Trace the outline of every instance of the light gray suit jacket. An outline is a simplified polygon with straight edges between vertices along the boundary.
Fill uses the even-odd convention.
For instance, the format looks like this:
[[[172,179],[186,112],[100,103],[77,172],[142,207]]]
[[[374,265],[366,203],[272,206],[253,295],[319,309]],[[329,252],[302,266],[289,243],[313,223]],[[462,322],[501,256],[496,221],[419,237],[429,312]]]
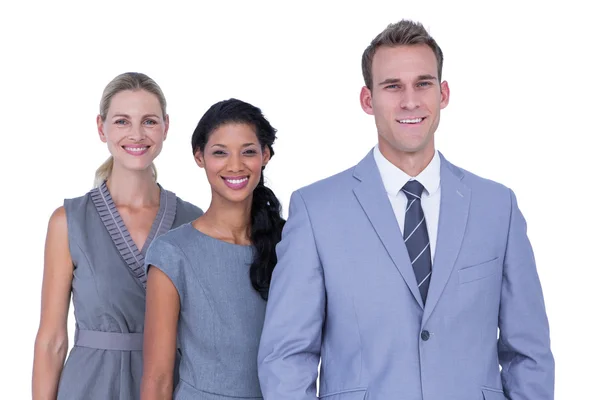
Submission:
[[[318,364],[321,358],[320,397],[330,400],[505,400],[551,400],[554,395],[554,359],[550,348],[549,329],[541,287],[523,216],[519,210],[514,193],[502,185],[476,176],[453,165],[441,156],[441,201],[437,243],[426,306],[422,301],[404,242],[371,151],[356,167],[292,193],[289,216],[277,253],[279,261],[274,271],[258,358],[261,389],[266,400],[301,400],[315,398]]]

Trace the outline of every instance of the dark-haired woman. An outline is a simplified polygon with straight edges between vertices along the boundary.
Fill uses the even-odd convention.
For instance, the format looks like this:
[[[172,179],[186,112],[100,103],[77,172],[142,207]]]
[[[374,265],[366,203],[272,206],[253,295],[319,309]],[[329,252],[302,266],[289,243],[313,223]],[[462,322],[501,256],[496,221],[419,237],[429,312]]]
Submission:
[[[276,262],[275,246],[280,241],[283,224],[280,203],[271,190],[264,185],[263,170],[274,153],[272,148],[276,131],[265,118],[259,108],[239,100],[231,99],[214,104],[199,121],[192,138],[192,147],[197,164],[206,171],[212,194],[210,206],[201,217],[156,239],[148,249],[146,260],[148,275],[142,390],[142,400],[167,399],[261,399],[256,360],[271,275]],[[180,380],[174,384],[172,374],[177,344],[181,348]]]

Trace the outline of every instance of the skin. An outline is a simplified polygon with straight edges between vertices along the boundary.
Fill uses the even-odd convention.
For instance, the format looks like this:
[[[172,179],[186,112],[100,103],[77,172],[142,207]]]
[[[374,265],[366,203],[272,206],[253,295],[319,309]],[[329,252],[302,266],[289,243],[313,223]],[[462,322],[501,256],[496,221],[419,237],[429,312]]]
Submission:
[[[448,105],[450,93],[447,81],[439,82],[436,57],[432,49],[424,45],[383,46],[378,48],[374,56],[372,66],[373,88],[363,87],[360,94],[361,106],[366,113],[375,117],[380,151],[390,162],[411,176],[416,176],[429,164],[435,153],[434,135],[440,121],[440,111]],[[400,122],[417,118],[424,118],[420,123],[410,124]]]
[[[113,172],[108,180],[107,185],[114,202],[138,249],[142,248],[159,208],[160,190],[153,177],[151,167],[152,163],[160,153],[167,136],[169,125],[169,117],[163,115],[158,98],[153,94],[143,90],[118,92],[113,98],[105,120],[98,116],[97,121],[99,138],[106,144],[114,160]],[[149,146],[148,152],[140,156],[128,154],[123,147],[132,146]]]
[[[204,214],[192,223],[195,228],[207,235],[227,242],[242,245],[250,245],[249,226],[253,191],[258,184],[263,166],[267,166],[270,156],[268,148],[261,148],[253,127],[245,124],[228,123],[218,128],[211,134],[203,153],[199,149],[195,154],[195,159],[198,165],[205,170],[211,188],[212,196],[211,204]],[[148,275],[146,313],[144,340],[144,374],[142,380],[141,400],[170,400],[174,389],[173,374],[175,359],[177,328],[180,309],[180,300],[178,292],[172,282],[160,269],[150,266]],[[226,185],[223,178],[248,177],[248,183],[243,189],[235,190]]]
[[[108,187],[119,212],[136,245],[141,248],[146,239],[159,207],[160,190],[153,177],[151,165],[160,152],[168,130],[168,116],[164,117],[157,97],[149,92],[139,90],[119,92],[113,97],[105,121],[101,116],[97,117],[98,132],[101,140],[108,145],[109,150],[114,159],[113,171],[107,181]],[[41,318],[35,342],[32,387],[33,400],[56,399],[59,381],[68,348],[67,322],[73,275],[73,262],[69,251],[67,221],[65,210],[62,206],[54,211],[49,221],[45,247],[44,272],[42,287]],[[149,146],[147,153],[141,156],[129,155],[122,146],[141,145]]]

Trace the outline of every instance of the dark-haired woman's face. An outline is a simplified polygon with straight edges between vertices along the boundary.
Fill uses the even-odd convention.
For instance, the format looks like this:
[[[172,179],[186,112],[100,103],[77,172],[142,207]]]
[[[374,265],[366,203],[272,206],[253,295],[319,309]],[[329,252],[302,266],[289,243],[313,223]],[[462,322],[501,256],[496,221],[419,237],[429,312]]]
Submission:
[[[270,155],[268,149],[261,147],[253,127],[247,124],[229,123],[218,127],[209,137],[203,153],[199,151],[195,155],[198,165],[205,169],[214,196],[219,196],[231,202],[238,202],[248,200],[259,182],[263,166],[269,161]]]

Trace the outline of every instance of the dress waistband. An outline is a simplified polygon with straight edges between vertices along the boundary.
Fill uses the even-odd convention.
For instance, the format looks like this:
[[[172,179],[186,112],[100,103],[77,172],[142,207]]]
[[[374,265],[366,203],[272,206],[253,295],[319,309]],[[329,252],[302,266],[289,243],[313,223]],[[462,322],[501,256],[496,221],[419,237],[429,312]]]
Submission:
[[[124,333],[86,330],[76,329],[74,340],[74,345],[77,346],[84,347],[107,350],[134,351],[142,351],[143,347],[143,333]]]

